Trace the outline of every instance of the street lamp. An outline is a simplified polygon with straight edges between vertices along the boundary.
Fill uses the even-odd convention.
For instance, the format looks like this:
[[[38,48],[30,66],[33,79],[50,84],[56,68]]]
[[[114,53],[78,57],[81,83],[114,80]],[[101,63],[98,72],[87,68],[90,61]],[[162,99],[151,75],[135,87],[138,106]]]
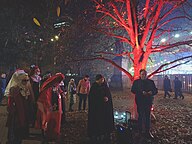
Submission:
[[[55,35],[55,40],[59,40],[59,36]]]
[[[160,42],[164,42],[163,43],[167,40],[164,38],[160,40],[162,41]]]
[[[178,38],[181,36],[179,34],[174,34],[176,35],[173,37]]]

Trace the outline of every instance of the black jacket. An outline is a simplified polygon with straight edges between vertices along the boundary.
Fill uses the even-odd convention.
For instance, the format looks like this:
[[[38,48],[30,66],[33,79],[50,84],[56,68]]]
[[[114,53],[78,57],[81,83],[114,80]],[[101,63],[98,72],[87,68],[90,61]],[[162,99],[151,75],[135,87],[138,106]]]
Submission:
[[[157,94],[158,92],[158,91],[155,85],[153,80],[148,79],[142,80],[143,79],[138,79],[134,81],[131,89],[131,92],[135,94],[135,99],[137,106],[141,106],[152,105],[153,100],[153,96]],[[148,91],[152,91],[152,95],[148,96],[143,95],[143,91],[150,92]]]
[[[171,86],[170,79],[164,79],[164,84],[163,82],[164,88],[164,90],[167,91],[171,91]]]

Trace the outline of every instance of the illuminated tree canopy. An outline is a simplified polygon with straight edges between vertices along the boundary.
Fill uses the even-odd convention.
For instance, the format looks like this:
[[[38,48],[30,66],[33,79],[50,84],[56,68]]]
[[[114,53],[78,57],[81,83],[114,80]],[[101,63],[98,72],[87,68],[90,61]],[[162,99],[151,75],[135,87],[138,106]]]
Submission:
[[[127,48],[122,50],[122,52],[118,53],[107,53],[103,51],[99,52],[102,56],[93,59],[100,59],[109,62],[116,67],[125,73],[130,79],[132,81],[138,77],[140,69],[146,69],[148,64],[151,59],[150,56],[169,51],[174,51],[181,52],[184,47],[190,52],[192,44],[192,38],[191,29],[190,25],[184,26],[180,29],[177,28],[178,24],[182,21],[191,22],[191,15],[186,13],[185,6],[188,6],[188,11],[191,11],[191,4],[186,0],[112,0],[114,1],[106,0],[93,0],[95,4],[96,11],[99,18],[99,31],[109,36],[119,40],[126,45]],[[191,60],[192,56],[189,52],[189,55],[177,58],[169,62],[165,62],[150,74],[149,73],[149,77],[153,75],[170,69],[185,63],[187,63]],[[127,70],[116,64],[111,60],[104,56],[107,55],[112,55],[128,57],[134,69],[134,73],[132,74]],[[181,33],[187,33],[182,39],[176,40],[170,37],[175,30]],[[169,38],[166,42],[161,40],[163,36],[167,36]]]

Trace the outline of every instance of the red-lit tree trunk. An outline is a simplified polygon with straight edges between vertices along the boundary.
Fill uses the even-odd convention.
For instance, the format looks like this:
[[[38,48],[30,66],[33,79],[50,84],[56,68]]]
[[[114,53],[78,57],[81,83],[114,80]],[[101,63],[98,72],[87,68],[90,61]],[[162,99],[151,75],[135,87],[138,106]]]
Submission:
[[[132,75],[126,70],[121,67],[116,65],[111,61],[105,58],[101,58],[111,63],[125,73],[130,79],[132,81],[138,78],[140,69],[146,69],[150,55],[154,53],[161,52],[176,47],[186,45],[191,45],[192,41],[188,36],[185,41],[177,42],[172,42],[166,45],[154,45],[154,40],[160,38],[166,31],[157,32],[169,23],[175,20],[183,18],[189,18],[184,15],[169,17],[169,16],[174,10],[178,8],[188,0],[146,0],[144,6],[136,0],[117,0],[111,1],[93,0],[96,5],[96,12],[102,14],[102,15],[99,21],[100,27],[101,25],[100,31],[108,35],[108,36],[116,38],[125,43],[128,44],[131,49],[127,49],[127,51],[122,53],[116,54],[110,54],[118,56],[127,56],[131,60],[134,70],[134,74]],[[161,72],[165,65],[163,65],[158,68],[158,71],[155,70],[150,76]],[[173,64],[178,61],[176,60],[173,62],[167,63],[166,66],[170,64],[170,68],[174,67],[178,64]],[[120,35],[116,30],[119,29],[125,32],[125,35]],[[192,56],[186,57],[187,60],[192,57]],[[105,52],[101,52],[99,53],[106,54]]]
[[[175,20],[188,17],[184,15],[180,15],[168,16],[171,14],[178,8],[188,0],[145,0],[145,2],[142,6],[141,1],[133,0],[97,0],[93,0],[96,5],[96,12],[100,14],[101,17],[99,21],[100,27],[100,31],[106,34],[111,37],[118,39],[122,42],[126,43],[130,47],[124,52],[116,54],[112,53],[100,52],[102,55],[102,57],[98,57],[93,59],[100,59],[109,62],[127,75],[132,82],[139,77],[139,73],[140,69],[146,69],[150,55],[177,47],[186,45],[191,46],[192,42],[191,37],[185,38],[185,41],[172,41],[168,44],[159,45],[154,43],[154,40],[159,39],[167,30],[161,30],[168,24]],[[134,71],[133,75],[127,70],[116,64],[111,60],[106,58],[104,54],[109,54],[117,56],[127,56],[131,60]],[[175,67],[184,63],[189,62],[192,57],[192,55],[190,55],[161,65],[160,67],[149,75],[150,76]],[[136,109],[136,105],[134,103],[134,108],[132,112],[133,117],[137,117]],[[174,63],[185,59],[187,59],[186,61],[179,64]],[[118,33],[117,28],[124,32],[123,36],[119,33]],[[165,68],[165,66],[169,66],[169,68]]]

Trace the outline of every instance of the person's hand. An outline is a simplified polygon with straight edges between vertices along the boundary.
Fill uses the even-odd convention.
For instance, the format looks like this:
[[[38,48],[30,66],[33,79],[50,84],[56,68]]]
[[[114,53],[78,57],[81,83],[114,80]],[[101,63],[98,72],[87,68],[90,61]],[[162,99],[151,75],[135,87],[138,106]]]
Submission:
[[[108,102],[108,97],[104,97],[104,102]]]
[[[52,111],[56,111],[57,109],[57,104],[54,103],[52,107]]]
[[[142,92],[145,97],[147,94],[147,93],[148,92],[144,91]]]
[[[7,107],[7,112],[15,112],[16,108],[15,107],[15,102],[11,103],[13,104],[8,104]]]
[[[152,91],[150,91],[149,90],[148,95],[152,95]]]
[[[67,100],[67,96],[65,94],[63,97],[64,100]]]

